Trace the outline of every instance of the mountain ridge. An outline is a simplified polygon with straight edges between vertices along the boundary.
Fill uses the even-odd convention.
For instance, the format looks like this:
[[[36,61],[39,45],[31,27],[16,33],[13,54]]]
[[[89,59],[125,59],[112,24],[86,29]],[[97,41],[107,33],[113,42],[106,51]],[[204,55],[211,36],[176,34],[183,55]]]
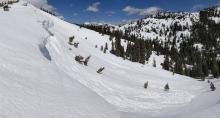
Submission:
[[[218,56],[219,48],[218,44],[219,42],[220,34],[218,33],[219,29],[220,13],[219,15],[220,7],[218,6],[209,8],[205,9],[197,13],[160,13],[156,15],[145,18],[123,25],[118,26],[105,24],[106,25],[91,25],[93,24],[81,25],[81,26],[97,31],[101,33],[110,35],[114,38],[115,37],[117,42],[121,42],[117,40],[124,39],[133,42],[134,44],[127,43],[127,49],[123,49],[119,44],[115,45],[116,50],[111,52],[117,56],[125,58],[134,62],[138,62],[144,64],[148,61],[151,56],[152,52],[154,52],[158,55],[164,55],[164,62],[162,66],[166,70],[172,71],[179,74],[182,74],[196,78],[203,78],[213,73],[215,77],[218,77],[219,67],[207,67],[207,64],[216,65],[213,63],[219,63]],[[209,53],[214,56],[208,56],[206,50],[212,50],[214,51]],[[197,66],[204,66],[204,68],[201,72]],[[135,50],[134,52],[140,54],[134,54],[131,50]],[[195,58],[192,56],[196,54],[198,56]],[[207,72],[211,69],[212,73]],[[190,66],[196,68],[187,68]],[[198,62],[202,60],[204,62]],[[181,63],[178,66],[177,63]],[[218,71],[218,73],[215,72]]]

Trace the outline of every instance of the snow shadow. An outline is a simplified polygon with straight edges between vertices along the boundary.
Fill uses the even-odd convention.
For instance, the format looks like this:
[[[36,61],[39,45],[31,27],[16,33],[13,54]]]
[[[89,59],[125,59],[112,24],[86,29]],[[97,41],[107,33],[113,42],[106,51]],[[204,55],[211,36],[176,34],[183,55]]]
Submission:
[[[40,51],[44,57],[50,61],[52,60],[52,59],[48,50],[46,47],[46,45],[47,41],[45,39],[43,43],[44,44],[39,44],[39,47]]]
[[[44,20],[42,23],[43,28],[47,31],[50,36],[54,36],[54,35],[49,29],[54,26],[54,23],[48,20]]]
[[[219,101],[215,104],[220,104],[220,99]]]

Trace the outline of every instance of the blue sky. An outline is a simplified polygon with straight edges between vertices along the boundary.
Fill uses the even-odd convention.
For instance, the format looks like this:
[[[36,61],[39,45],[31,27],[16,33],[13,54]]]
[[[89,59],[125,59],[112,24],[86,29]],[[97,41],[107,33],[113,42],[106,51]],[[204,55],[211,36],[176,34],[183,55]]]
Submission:
[[[174,11],[186,11],[190,12],[205,7],[216,5],[220,2],[220,0],[48,0],[48,4],[49,4],[56,8],[57,12],[64,16],[67,21],[70,21],[75,23],[94,22],[102,22],[121,23],[121,22],[139,18],[143,17],[144,15],[154,13],[155,10],[159,10]]]

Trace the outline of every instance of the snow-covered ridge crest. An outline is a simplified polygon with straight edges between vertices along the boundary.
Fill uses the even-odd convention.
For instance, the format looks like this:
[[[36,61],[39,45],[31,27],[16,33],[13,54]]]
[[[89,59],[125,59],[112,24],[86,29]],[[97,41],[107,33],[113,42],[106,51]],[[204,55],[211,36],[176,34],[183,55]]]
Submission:
[[[139,20],[132,21],[132,22],[120,25],[102,24],[85,24],[88,25],[95,25],[99,26],[108,27],[112,30],[119,30],[123,32],[128,34],[133,35],[140,39],[151,40],[155,40],[155,39],[162,42],[166,42],[169,38],[172,41],[174,39],[173,35],[176,35],[178,40],[179,40],[179,44],[182,40],[182,36],[186,37],[190,37],[190,32],[193,22],[195,22],[199,20],[199,13],[195,12],[195,13],[182,12],[176,13],[178,12],[166,12],[164,11],[154,15],[148,16]],[[180,27],[180,29],[179,29],[173,33],[172,28],[174,27]],[[179,45],[178,43],[177,46]]]

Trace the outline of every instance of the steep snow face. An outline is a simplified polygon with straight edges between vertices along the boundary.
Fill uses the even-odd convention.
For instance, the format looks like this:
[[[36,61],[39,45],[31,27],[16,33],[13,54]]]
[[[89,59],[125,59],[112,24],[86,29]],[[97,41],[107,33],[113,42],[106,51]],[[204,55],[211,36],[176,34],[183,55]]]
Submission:
[[[220,108],[218,95],[220,91],[209,93],[209,85],[205,82],[199,82],[187,77],[176,75],[158,68],[153,68],[148,65],[143,65],[127,61],[110,54],[109,51],[105,54],[99,49],[107,43],[110,50],[111,44],[107,35],[101,36],[99,33],[67,23],[36,8],[30,5],[24,7],[21,2],[10,7],[10,12],[5,12],[0,9],[0,37],[0,50],[2,51],[0,55],[0,109],[0,116],[8,118],[37,118],[100,118],[125,118],[160,117],[175,118],[187,116],[192,117],[201,117],[200,112],[205,111],[204,113],[210,114],[211,110],[215,110],[213,118],[220,115],[216,110]],[[73,59],[77,55],[82,55],[83,57],[92,56],[87,66],[81,65]],[[74,42],[79,42],[79,47],[77,48],[68,44],[69,36],[74,36]],[[169,83],[170,87],[170,91],[164,91],[164,84]],[[105,70],[100,75],[96,71],[101,67],[105,67]],[[148,89],[144,89],[143,84],[148,81],[149,83]],[[215,81],[216,86],[220,85],[218,81]],[[163,59],[162,56],[157,58]],[[98,48],[94,48],[96,44]],[[199,99],[197,102],[197,95]]]
[[[66,56],[65,49],[55,36],[49,36],[48,32],[43,28],[42,24],[45,19],[53,22],[53,19],[49,18],[48,15],[35,8],[30,5],[26,7],[19,4],[14,4],[8,13],[0,9],[0,35],[2,36],[0,40],[0,48],[1,52],[0,57],[0,75],[1,73],[0,82],[0,116],[7,118],[74,118],[114,118],[112,117],[120,118],[119,113],[102,98],[95,93],[76,81],[77,76],[70,76],[58,65],[55,59],[64,59],[68,61],[72,59]],[[71,67],[74,67],[66,63],[61,64]],[[65,32],[62,28],[59,30]],[[59,19],[55,18],[55,22]],[[48,56],[52,58],[48,60]]]

